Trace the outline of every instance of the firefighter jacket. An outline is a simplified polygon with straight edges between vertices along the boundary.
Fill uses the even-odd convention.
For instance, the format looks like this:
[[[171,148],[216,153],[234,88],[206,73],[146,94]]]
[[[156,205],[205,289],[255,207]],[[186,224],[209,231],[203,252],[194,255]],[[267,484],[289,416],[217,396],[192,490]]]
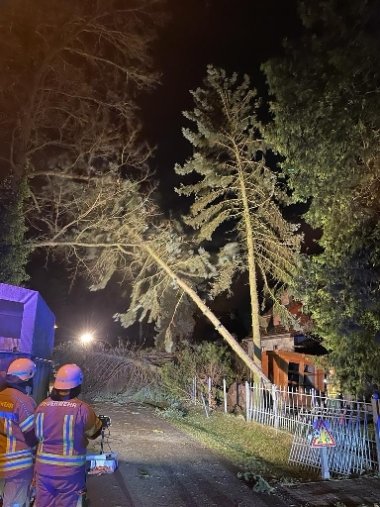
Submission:
[[[0,478],[10,478],[15,476],[24,471],[33,467],[33,454],[32,447],[36,442],[34,436],[34,413],[36,406],[34,399],[26,394],[25,389],[25,384],[16,377],[7,375],[5,382],[0,388]]]
[[[35,430],[39,443],[37,449],[35,472],[51,477],[59,477],[84,473],[88,440],[99,432],[102,425],[91,406],[77,398],[62,400],[54,400],[48,397],[37,407],[35,415]]]

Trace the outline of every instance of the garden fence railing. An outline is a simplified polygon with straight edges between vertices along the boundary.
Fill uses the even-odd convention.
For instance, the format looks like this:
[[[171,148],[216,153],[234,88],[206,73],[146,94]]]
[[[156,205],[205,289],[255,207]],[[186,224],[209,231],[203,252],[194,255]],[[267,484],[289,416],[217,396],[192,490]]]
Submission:
[[[321,451],[311,445],[317,422],[323,420],[337,445],[327,448],[328,467],[331,473],[343,476],[379,471],[378,454],[376,444],[376,427],[371,403],[343,398],[331,398],[313,389],[308,390],[274,386],[269,392],[264,385],[247,382],[240,389],[241,408],[244,412],[247,421],[254,421],[294,435],[288,463],[311,469],[321,469]],[[217,405],[226,412],[235,408],[228,405],[227,387],[225,382],[220,386],[214,386],[209,378],[205,380],[193,379],[192,397],[193,403],[202,402],[208,415],[216,406],[215,394],[217,393]]]

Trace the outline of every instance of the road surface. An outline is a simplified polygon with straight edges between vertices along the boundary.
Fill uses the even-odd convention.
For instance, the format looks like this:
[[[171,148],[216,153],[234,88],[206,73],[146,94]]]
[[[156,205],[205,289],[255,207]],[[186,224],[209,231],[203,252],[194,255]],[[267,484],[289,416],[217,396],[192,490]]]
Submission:
[[[108,403],[95,405],[97,413],[105,414],[112,418],[110,445],[119,455],[120,463],[119,469],[113,474],[88,478],[88,494],[91,507],[237,507],[285,507],[289,504],[272,495],[255,493],[237,478],[235,469],[221,458],[205,448],[191,437],[183,433],[165,420],[157,416],[152,407],[131,403],[122,405]],[[100,449],[93,445],[91,449]]]

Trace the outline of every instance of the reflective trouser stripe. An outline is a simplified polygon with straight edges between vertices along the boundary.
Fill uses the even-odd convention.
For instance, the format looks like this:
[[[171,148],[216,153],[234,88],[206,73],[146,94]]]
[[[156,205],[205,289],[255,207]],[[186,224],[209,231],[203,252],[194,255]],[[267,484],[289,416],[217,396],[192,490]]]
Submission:
[[[10,454],[0,454],[0,464],[5,461],[8,461],[9,459],[13,459],[22,457],[31,456],[32,454],[31,450],[29,449],[24,449],[22,450],[16,451]]]

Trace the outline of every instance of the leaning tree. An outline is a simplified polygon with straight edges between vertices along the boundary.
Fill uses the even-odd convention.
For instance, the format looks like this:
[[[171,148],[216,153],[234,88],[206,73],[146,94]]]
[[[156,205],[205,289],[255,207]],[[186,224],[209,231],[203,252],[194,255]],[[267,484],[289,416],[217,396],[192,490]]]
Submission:
[[[196,304],[252,371],[258,368],[205,304],[209,293],[208,281],[214,279],[218,283],[218,276],[205,251],[190,248],[186,237],[179,234],[169,221],[157,219],[158,212],[150,204],[147,165],[150,150],[141,139],[136,97],[158,82],[148,53],[159,17],[159,2],[154,0],[127,2],[125,7],[115,0],[74,2],[42,1],[35,5],[25,0],[17,0],[1,7],[0,24],[7,37],[2,38],[0,52],[3,68],[0,102],[5,112],[0,124],[1,164],[18,182],[26,178],[30,187],[30,204],[27,215],[33,237],[31,241],[32,248],[44,247],[71,261],[75,273],[86,272],[93,281],[93,288],[103,288],[114,274],[123,280],[132,277],[132,290],[129,310],[119,318],[125,326],[135,318],[159,318],[159,304],[170,290],[174,290],[179,302],[190,300]]]
[[[184,113],[186,117],[195,124],[193,129],[184,129],[184,135],[193,146],[193,156],[182,166],[176,165],[176,172],[184,176],[192,174],[196,179],[196,183],[182,184],[178,190],[181,195],[195,195],[195,200],[186,219],[187,223],[199,231],[198,240],[202,242],[213,238],[222,225],[229,226],[230,232],[224,232],[224,243],[233,240],[238,242],[237,256],[241,253],[242,259],[235,264],[235,269],[225,271],[224,277],[232,277],[237,271],[248,270],[251,305],[252,334],[254,346],[254,356],[257,364],[261,366],[261,351],[259,317],[260,313],[260,292],[258,284],[258,277],[262,280],[264,294],[270,297],[277,311],[285,315],[278,294],[291,280],[296,270],[301,236],[295,233],[297,226],[286,221],[282,215],[281,207],[287,204],[288,198],[275,172],[266,165],[265,155],[266,147],[260,136],[257,115],[258,101],[247,76],[240,82],[236,73],[228,77],[225,71],[209,66],[203,87],[192,92],[195,106],[193,111]]]
[[[88,276],[92,282],[92,289],[104,288],[113,275],[132,282],[128,311],[117,316],[124,326],[145,318],[154,322],[162,316],[162,301],[172,291],[179,305],[186,301],[194,303],[252,372],[260,376],[266,384],[270,382],[207,305],[210,294],[217,294],[230,287],[223,275],[228,268],[226,256],[223,254],[223,269],[219,271],[207,251],[192,244],[191,238],[179,233],[172,221],[163,218],[153,203],[145,181],[128,178],[116,178],[111,169],[110,172],[83,183],[81,187],[67,182],[51,185],[39,199],[36,207],[42,211],[33,215],[33,228],[40,231],[38,239],[32,244],[32,248],[45,248],[64,256],[67,263]]]

